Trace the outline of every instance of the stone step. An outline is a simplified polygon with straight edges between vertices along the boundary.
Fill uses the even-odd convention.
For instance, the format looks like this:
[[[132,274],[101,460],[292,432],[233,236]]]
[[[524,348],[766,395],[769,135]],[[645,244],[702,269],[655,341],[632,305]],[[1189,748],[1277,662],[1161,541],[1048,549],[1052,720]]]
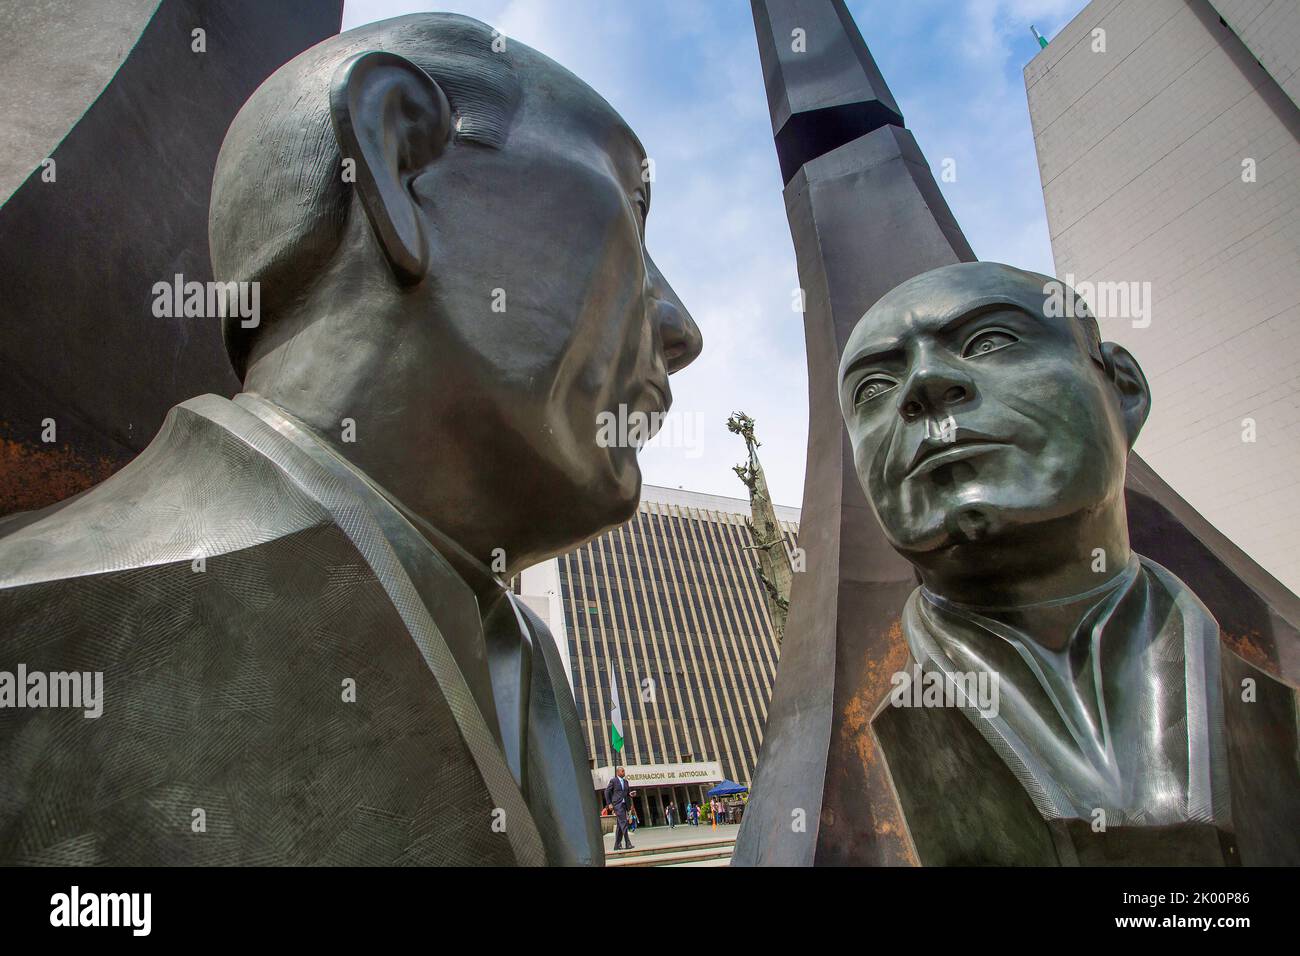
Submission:
[[[606,868],[666,866],[700,862],[715,861],[713,865],[726,865],[732,854],[733,846],[729,843],[723,846],[680,848],[656,848],[650,852],[624,851],[606,856]]]
[[[657,856],[663,853],[675,853],[692,849],[726,849],[729,853],[736,844],[736,840],[687,840],[681,843],[660,843],[644,846],[640,845],[631,849],[616,849],[604,848],[604,856],[610,860],[624,860],[628,858],[646,856]]]
[[[665,864],[664,868],[717,867],[728,867],[730,864],[730,857],[722,858],[693,861]]]

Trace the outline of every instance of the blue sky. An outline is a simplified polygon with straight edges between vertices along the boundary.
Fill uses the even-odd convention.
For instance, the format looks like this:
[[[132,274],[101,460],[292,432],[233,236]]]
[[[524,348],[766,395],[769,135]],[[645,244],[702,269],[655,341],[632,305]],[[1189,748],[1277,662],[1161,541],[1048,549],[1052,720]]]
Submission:
[[[693,415],[697,447],[653,447],[642,452],[643,475],[649,483],[738,497],[746,493],[730,467],[743,459],[743,443],[724,428],[727,414],[739,408],[756,418],[763,462],[775,501],[797,507],[801,504],[807,429],[806,374],[801,316],[791,309],[792,291],[798,284],[750,11],[747,0],[436,0],[346,0],[343,29],[410,12],[442,10],[470,15],[554,58],[595,88],[625,117],[655,161],[654,205],[648,226],[648,248],[704,332],[705,353],[674,380],[674,414]],[[1028,25],[1050,37],[1086,5],[1086,0],[848,0],[849,6],[908,123],[937,175],[945,157],[956,161],[956,181],[940,185],[979,259],[1001,261],[1049,274],[1054,272],[1021,70],[1039,49]]]

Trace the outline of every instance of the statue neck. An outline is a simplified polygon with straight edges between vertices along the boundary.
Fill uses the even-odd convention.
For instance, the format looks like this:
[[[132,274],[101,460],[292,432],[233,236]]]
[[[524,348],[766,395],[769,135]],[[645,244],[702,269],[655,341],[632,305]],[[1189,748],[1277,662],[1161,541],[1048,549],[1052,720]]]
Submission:
[[[942,548],[919,554],[904,554],[917,568],[926,590],[947,600],[972,607],[1028,607],[1071,601],[1100,587],[1124,571],[1132,555],[1122,485],[1114,495],[1096,506],[1054,519],[1006,527],[994,537],[978,540],[954,541]]]
[[[959,615],[988,618],[1009,626],[1045,650],[1058,653],[1067,651],[1084,621],[1095,608],[1118,588],[1125,587],[1134,577],[1139,569],[1139,558],[1130,552],[1125,562],[1108,574],[1097,574],[1088,589],[1039,600],[1008,604],[977,604],[953,600],[922,585],[922,592],[929,602]],[[1096,577],[1104,578],[1098,584]]]
[[[298,443],[309,442],[340,463],[403,516],[416,530],[452,567],[466,584],[473,590],[484,608],[501,596],[507,588],[506,582],[450,535],[408,506],[395,494],[377,481],[366,470],[325,434],[277,403],[252,393],[243,393],[236,398],[240,404]]]

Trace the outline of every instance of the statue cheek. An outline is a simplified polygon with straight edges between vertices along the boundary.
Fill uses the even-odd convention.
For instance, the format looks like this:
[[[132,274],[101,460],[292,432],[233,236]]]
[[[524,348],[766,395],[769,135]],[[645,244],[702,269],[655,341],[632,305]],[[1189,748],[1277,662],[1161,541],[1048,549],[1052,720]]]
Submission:
[[[885,475],[884,463],[887,457],[885,443],[880,436],[869,431],[854,436],[854,457],[855,471],[868,497],[873,499],[888,491]]]
[[[1035,470],[1040,477],[1037,483],[1047,499],[1040,503],[1045,506],[1053,501],[1062,506],[1085,506],[1103,498],[1107,487],[1112,483],[1109,472],[1113,471],[1114,457],[1105,442],[1097,441],[1097,434],[1087,427],[1074,432],[1057,433],[1050,438],[1035,462]]]

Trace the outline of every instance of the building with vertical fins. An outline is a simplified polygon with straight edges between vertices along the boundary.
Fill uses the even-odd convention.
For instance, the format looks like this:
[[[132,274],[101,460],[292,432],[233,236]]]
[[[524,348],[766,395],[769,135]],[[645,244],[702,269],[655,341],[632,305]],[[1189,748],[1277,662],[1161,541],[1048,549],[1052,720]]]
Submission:
[[[617,765],[623,765],[637,790],[637,813],[645,823],[663,823],[666,804],[675,803],[680,813],[688,801],[702,801],[708,788],[724,779],[750,784],[763,737],[780,649],[767,610],[747,521],[751,512],[745,500],[646,485],[636,515],[630,522],[564,555],[522,572],[515,589],[548,623],[559,644],[574,693],[593,774],[593,789],[602,789]],[[611,682],[617,682],[625,741],[622,756],[613,754],[610,733]],[[775,507],[797,570],[799,509]]]

